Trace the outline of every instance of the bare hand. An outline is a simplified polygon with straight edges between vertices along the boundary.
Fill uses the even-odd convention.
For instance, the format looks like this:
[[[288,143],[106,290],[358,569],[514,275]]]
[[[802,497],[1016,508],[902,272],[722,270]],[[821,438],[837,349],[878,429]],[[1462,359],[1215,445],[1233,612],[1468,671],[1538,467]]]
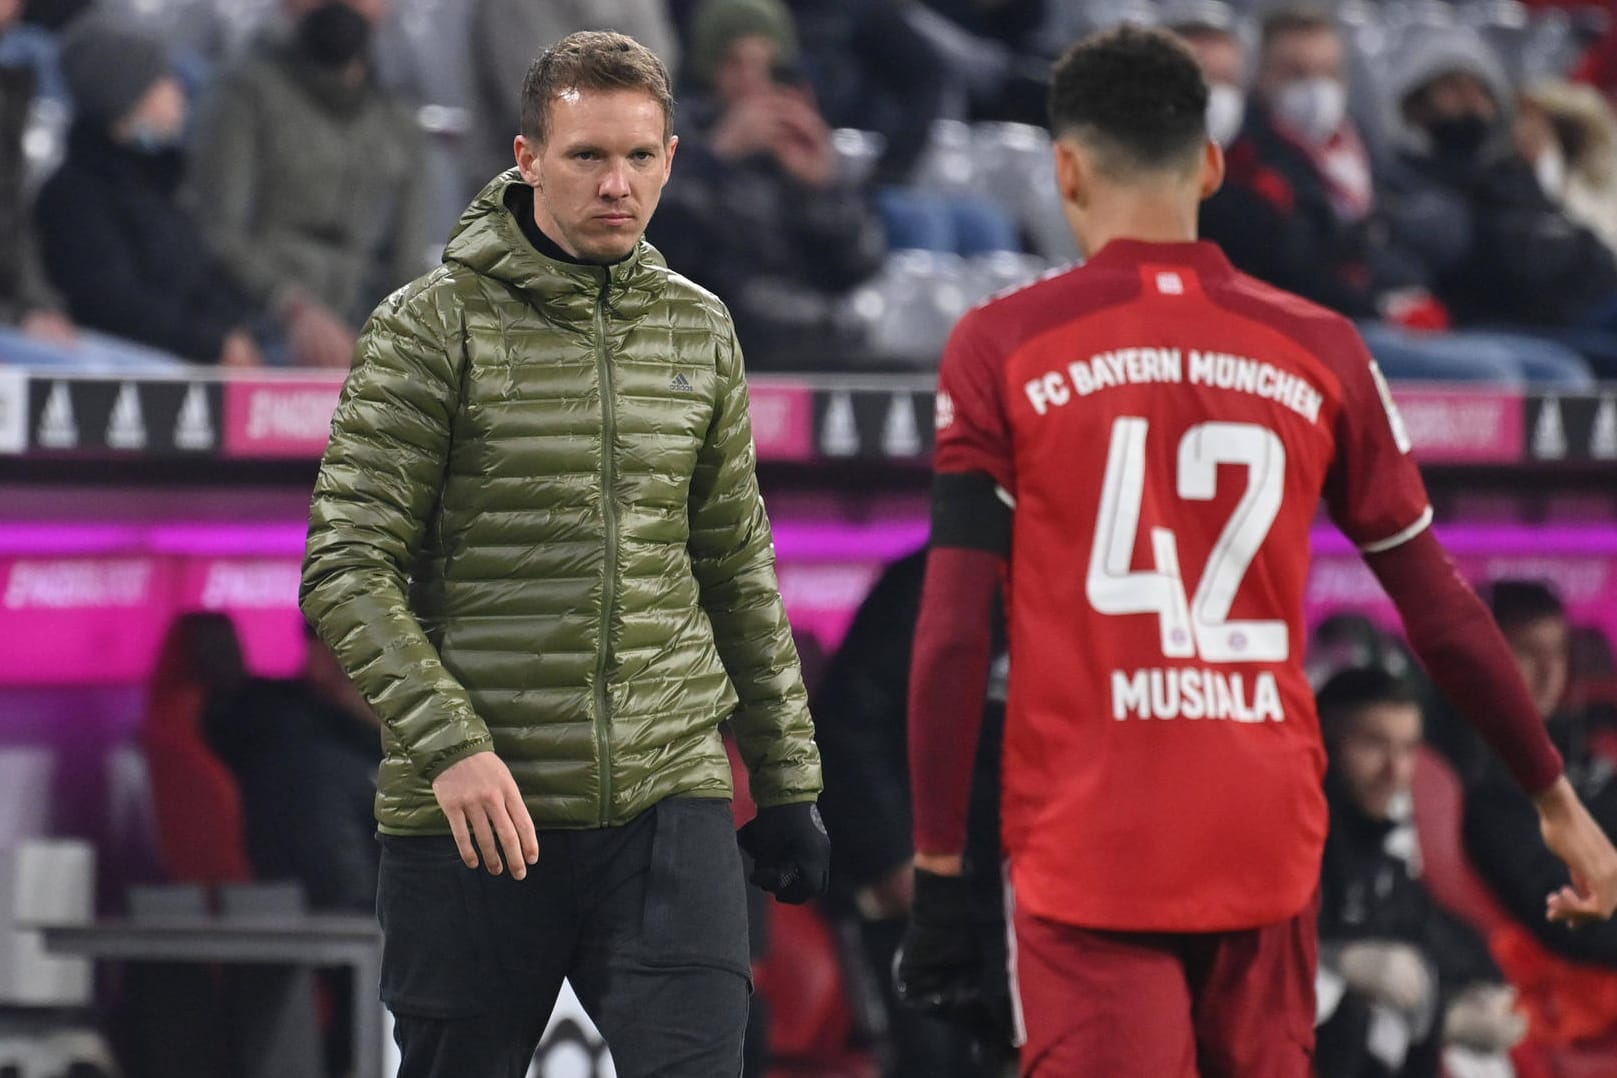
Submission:
[[[59,312],[47,310],[35,310],[25,315],[20,324],[20,328],[27,337],[47,343],[65,346],[75,343],[77,336],[76,328],[71,320]]]
[[[1398,941],[1367,940],[1349,944],[1343,948],[1338,963],[1341,974],[1350,985],[1362,992],[1401,1010],[1416,1011],[1425,1005],[1435,987],[1430,969],[1414,947]]]
[[[713,130],[710,139],[711,148],[721,159],[730,160],[772,150],[781,137],[782,121],[781,97],[773,94],[760,94],[742,100],[726,111]]]
[[[242,331],[234,331],[224,339],[218,361],[220,368],[241,369],[248,369],[262,366],[262,356],[251,336]]]
[[[499,875],[508,862],[514,879],[525,879],[528,866],[538,861],[539,845],[533,822],[515,782],[505,764],[491,751],[482,751],[456,762],[436,777],[431,787],[447,819],[464,863],[470,868],[479,867],[479,856],[491,875]]]
[[[1573,883],[1546,898],[1547,920],[1574,926],[1610,918],[1617,907],[1617,850],[1588,812],[1566,778],[1562,776],[1555,785],[1535,799],[1540,815],[1541,832],[1546,845],[1568,866]]]
[[[823,187],[831,181],[835,172],[835,161],[829,128],[811,102],[803,94],[786,92],[780,98],[781,131],[774,147],[777,158],[799,181],[810,187]]]
[[[317,303],[310,302],[299,305],[291,317],[289,328],[293,353],[298,365],[336,369],[347,369],[351,363],[356,334],[327,308]]]

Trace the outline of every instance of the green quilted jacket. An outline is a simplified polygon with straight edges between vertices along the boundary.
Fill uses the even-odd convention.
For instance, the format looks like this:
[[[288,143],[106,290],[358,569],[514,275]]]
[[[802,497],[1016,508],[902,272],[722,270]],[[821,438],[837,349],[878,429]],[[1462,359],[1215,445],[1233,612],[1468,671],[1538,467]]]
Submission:
[[[520,178],[513,170],[492,182],[468,209],[447,246],[443,265],[385,300],[364,329],[337,411],[314,495],[301,595],[302,607],[382,721],[384,750],[377,801],[379,827],[387,833],[441,833],[449,829],[429,786],[438,773],[471,753],[492,748],[508,764],[539,828],[617,826],[670,795],[729,797],[732,780],[718,725],[730,717],[760,806],[812,800],[821,788],[819,763],[798,660],[778,590],[770,529],[758,488],[742,361],[727,311],[714,296],[669,270],[648,243],[610,267],[573,265],[544,257],[523,236],[505,194]]]

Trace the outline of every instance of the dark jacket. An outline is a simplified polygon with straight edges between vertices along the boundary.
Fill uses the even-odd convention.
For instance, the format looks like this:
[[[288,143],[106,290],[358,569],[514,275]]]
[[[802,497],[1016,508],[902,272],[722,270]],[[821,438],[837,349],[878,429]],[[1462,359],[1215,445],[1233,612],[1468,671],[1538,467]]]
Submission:
[[[611,266],[576,264],[545,256],[525,237],[518,216],[532,213],[532,192],[514,169],[493,180],[464,214],[439,269],[392,295],[368,321],[339,404],[315,489],[301,595],[302,608],[384,725],[377,817],[387,833],[448,833],[430,783],[443,770],[472,753],[493,749],[508,765],[537,826],[591,828],[624,824],[667,797],[731,797],[731,769],[718,726],[731,718],[759,806],[812,801],[820,791],[820,770],[799,664],[777,585],[771,529],[759,494],[742,358],[722,303],[669,269],[647,243]]]
[[[897,0],[790,0],[802,49],[803,72],[812,86],[818,106],[832,127],[853,127],[881,133],[886,147],[877,163],[873,182],[900,185],[908,179],[927,146],[933,121],[942,114],[947,76],[945,64],[928,41],[908,23]]]
[[[16,323],[33,311],[54,309],[60,303],[50,290],[39,262],[25,184],[26,160],[22,145],[36,82],[35,72],[29,67],[0,66],[0,324]]]
[[[1227,151],[1227,177],[1221,190],[1201,205],[1201,235],[1219,244],[1237,268],[1268,283],[1293,292],[1352,318],[1376,317],[1378,297],[1391,290],[1421,286],[1424,282],[1420,264],[1397,245],[1385,219],[1373,210],[1363,221],[1344,222],[1333,205],[1327,182],[1304,149],[1278,129],[1262,102],[1251,100],[1242,133]]]
[[[1474,866],[1506,908],[1550,951],[1569,959],[1617,967],[1617,921],[1591,923],[1574,931],[1544,919],[1545,897],[1569,883],[1567,868],[1542,842],[1537,811],[1526,794],[1513,781],[1503,763],[1489,754],[1475,779],[1468,784],[1465,795],[1464,842]],[[1590,753],[1584,740],[1584,724],[1577,716],[1559,716],[1549,721],[1548,731],[1565,759],[1567,777],[1584,800],[1592,816],[1608,834],[1617,833],[1617,778],[1609,762]]]
[[[196,362],[216,362],[225,336],[252,319],[252,306],[225,278],[210,256],[192,216],[175,200],[184,165],[178,150],[148,155],[116,143],[99,129],[81,124],[72,129],[65,161],[40,191],[36,211],[42,254],[51,279],[64,296],[74,319],[83,325],[170,352]]]
[[[761,154],[737,161],[722,160],[704,144],[704,135],[716,118],[717,105],[700,99],[681,105],[688,124],[673,173],[648,234],[672,268],[717,293],[730,308],[739,336],[757,363],[787,366],[808,347],[817,352],[820,364],[834,343],[836,305],[841,295],[877,271],[886,252],[882,227],[864,191],[835,181],[825,188],[810,188],[797,181],[770,155]]]
[[[210,746],[235,776],[240,790],[249,859],[257,879],[297,881],[302,885],[312,908],[366,911],[374,908],[379,848],[374,838],[373,804],[380,753],[377,734],[361,717],[350,715],[300,680],[252,679],[228,698],[211,702],[204,716],[204,732]]]
[[[913,855],[907,728],[908,685],[915,626],[918,619],[926,556],[924,550],[895,561],[882,574],[862,604],[813,696],[817,739],[824,762],[827,787],[819,805],[837,853],[833,881],[836,891],[850,895],[875,883]],[[968,857],[986,872],[995,891],[999,890],[999,765],[1004,730],[1006,649],[1002,617],[995,615],[995,679],[991,682],[976,761],[968,823]]]
[[[1418,947],[1435,965],[1443,993],[1451,995],[1472,982],[1501,980],[1485,941],[1470,926],[1436,906],[1411,864],[1416,852],[1413,827],[1406,822],[1373,820],[1355,806],[1333,773],[1326,781],[1332,821],[1322,863],[1319,933],[1322,946],[1328,948],[1360,940],[1376,939],[1404,942]]]
[[[1434,292],[1453,314],[1457,324],[1500,322],[1553,326],[1583,323],[1617,301],[1617,262],[1596,234],[1571,222],[1545,195],[1529,163],[1497,139],[1492,148],[1471,159],[1455,160],[1405,149],[1386,173],[1384,203],[1395,230],[1426,264]]]

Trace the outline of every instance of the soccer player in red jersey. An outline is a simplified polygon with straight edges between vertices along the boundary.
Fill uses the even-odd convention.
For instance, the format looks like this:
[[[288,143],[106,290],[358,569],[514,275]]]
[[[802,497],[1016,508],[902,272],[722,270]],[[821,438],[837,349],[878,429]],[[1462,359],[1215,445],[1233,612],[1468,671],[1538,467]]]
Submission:
[[[939,1008],[970,1009],[976,972],[960,875],[969,778],[989,660],[989,604],[1003,575],[1009,594],[1011,671],[1002,808],[1013,908],[1015,994],[1025,1030],[1022,1073],[1041,1076],[1299,1078],[1309,1073],[1313,1041],[1316,890],[1327,823],[1320,728],[1301,665],[1310,528],[1321,500],[1396,601],[1415,651],[1537,801],[1545,841],[1571,869],[1569,885],[1547,898],[1547,916],[1570,924],[1611,915],[1617,903],[1617,853],[1573,793],[1503,640],[1430,531],[1432,512],[1396,409],[1363,342],[1344,318],[1235,272],[1216,246],[1195,242],[1198,203],[1218,187],[1224,164],[1203,123],[1207,92],[1193,56],[1170,34],[1126,27],[1079,43],[1055,66],[1049,98],[1060,191],[1088,262],[976,307],[955,328],[940,370],[933,535],[912,673],[910,710],[917,874],[914,915],[897,974],[905,997]]]

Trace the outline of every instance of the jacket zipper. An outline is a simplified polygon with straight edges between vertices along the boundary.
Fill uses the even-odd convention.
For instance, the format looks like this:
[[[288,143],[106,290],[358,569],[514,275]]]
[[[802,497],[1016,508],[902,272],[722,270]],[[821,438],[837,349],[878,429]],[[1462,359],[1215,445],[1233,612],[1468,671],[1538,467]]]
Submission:
[[[612,775],[610,732],[610,710],[607,677],[609,643],[616,598],[618,524],[615,500],[615,395],[607,346],[606,308],[608,304],[611,281],[608,276],[603,280],[596,309],[596,350],[603,419],[601,477],[603,514],[606,532],[605,575],[596,672],[596,737],[600,774],[599,825],[608,826],[611,817]]]

